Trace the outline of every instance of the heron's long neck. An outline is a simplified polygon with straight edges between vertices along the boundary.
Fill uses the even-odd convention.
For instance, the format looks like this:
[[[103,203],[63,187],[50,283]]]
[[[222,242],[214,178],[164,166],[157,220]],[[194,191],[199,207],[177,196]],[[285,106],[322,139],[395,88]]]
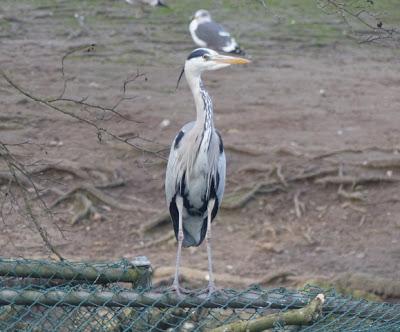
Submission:
[[[193,76],[188,80],[195,102],[196,110],[197,114],[196,123],[196,127],[200,130],[206,130],[204,131],[210,130],[213,126],[213,108],[212,101],[209,95],[205,89],[202,81],[200,76]]]

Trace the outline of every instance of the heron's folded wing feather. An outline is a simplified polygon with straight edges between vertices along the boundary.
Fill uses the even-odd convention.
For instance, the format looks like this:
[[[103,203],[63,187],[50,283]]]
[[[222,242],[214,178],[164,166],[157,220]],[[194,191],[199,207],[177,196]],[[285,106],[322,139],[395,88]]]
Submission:
[[[190,129],[194,126],[194,122],[190,122],[183,126],[179,133],[176,136],[172,143],[168,160],[167,168],[166,172],[165,187],[166,199],[168,206],[176,193],[176,186],[178,173],[177,170],[177,162],[179,158],[179,154],[181,153],[180,144]],[[178,139],[180,140],[179,144],[176,144]]]
[[[223,197],[225,185],[226,169],[226,161],[225,152],[224,152],[222,139],[219,133],[218,132],[218,137],[220,141],[220,153],[218,161],[218,166],[217,170],[219,175],[219,181],[216,193],[218,200],[219,205],[221,205]]]

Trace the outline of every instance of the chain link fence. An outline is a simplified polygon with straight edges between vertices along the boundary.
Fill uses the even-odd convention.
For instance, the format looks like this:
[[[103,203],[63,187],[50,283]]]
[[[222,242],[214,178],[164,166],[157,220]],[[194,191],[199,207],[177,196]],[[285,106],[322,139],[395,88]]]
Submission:
[[[210,296],[206,293],[198,292],[178,296],[167,288],[151,287],[151,267],[149,261],[143,256],[131,261],[125,260],[113,263],[81,263],[18,259],[0,259],[0,331],[108,331],[252,331],[400,331],[400,304],[380,303],[341,297],[332,290],[328,291],[313,287],[308,287],[300,291],[296,291],[283,288],[273,289],[262,289],[256,286],[243,290],[223,289]]]

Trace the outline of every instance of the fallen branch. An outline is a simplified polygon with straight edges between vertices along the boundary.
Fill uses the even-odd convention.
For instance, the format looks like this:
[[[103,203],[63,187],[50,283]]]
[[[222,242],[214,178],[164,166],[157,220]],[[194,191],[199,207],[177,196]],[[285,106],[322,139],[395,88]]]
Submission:
[[[325,301],[325,298],[323,294],[318,294],[308,305],[300,309],[295,309],[284,312],[271,314],[258,318],[245,321],[239,321],[221,326],[217,328],[209,330],[211,332],[260,332],[273,327],[278,323],[285,325],[297,325],[295,326],[307,325],[316,320],[322,311],[322,307]]]

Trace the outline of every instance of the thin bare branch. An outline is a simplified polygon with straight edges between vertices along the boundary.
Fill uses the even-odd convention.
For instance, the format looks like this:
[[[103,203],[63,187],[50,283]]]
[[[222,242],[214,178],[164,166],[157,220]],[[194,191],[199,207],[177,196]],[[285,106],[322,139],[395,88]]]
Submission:
[[[157,151],[153,151],[137,145],[131,142],[127,139],[122,138],[116,134],[113,133],[105,128],[99,126],[94,122],[73,113],[55,105],[44,99],[36,96],[30,93],[21,87],[10,78],[5,72],[0,69],[0,75],[14,88],[22,94],[32,100],[50,108],[51,109],[58,112],[71,117],[95,129],[97,133],[98,138],[101,142],[102,138],[102,134],[106,134],[116,140],[124,143],[135,149],[137,151],[150,154],[162,159],[167,159]]]

